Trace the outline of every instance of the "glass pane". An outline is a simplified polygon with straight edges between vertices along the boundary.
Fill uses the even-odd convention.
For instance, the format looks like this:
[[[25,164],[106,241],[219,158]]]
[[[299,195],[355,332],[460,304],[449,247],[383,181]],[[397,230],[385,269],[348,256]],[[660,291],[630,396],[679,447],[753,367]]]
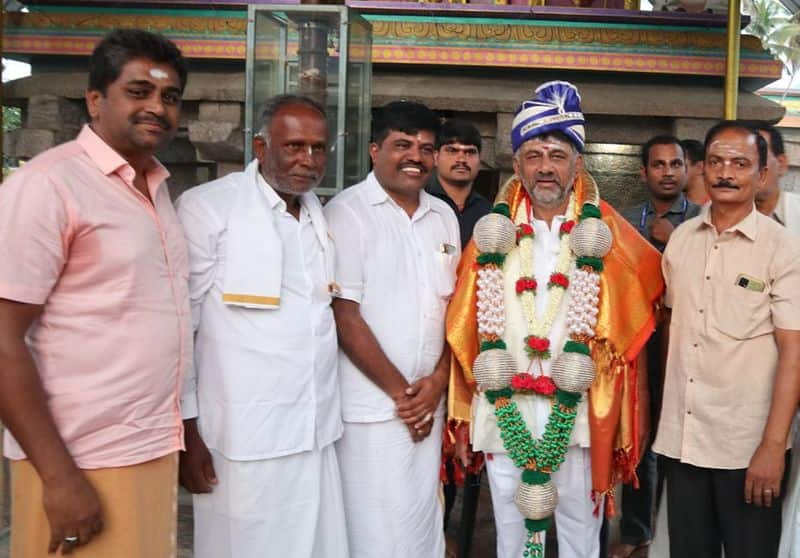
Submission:
[[[282,92],[279,73],[283,64],[284,50],[285,24],[276,18],[273,18],[269,12],[256,12],[255,17],[253,70],[253,118],[257,122],[263,109],[264,103],[273,96]],[[254,127],[253,133],[260,131]]]
[[[254,8],[254,27],[251,106],[256,125],[267,100],[276,94],[293,93],[305,95],[319,102],[326,109],[330,148],[325,179],[318,189],[320,195],[333,195],[341,188],[362,180],[368,168],[368,143],[370,127],[371,79],[371,27],[367,21],[351,12],[345,7],[321,5],[298,5],[294,6],[259,6]],[[349,34],[344,41],[340,33]],[[343,19],[350,25],[342,25]]]
[[[350,23],[350,30],[348,54],[347,78],[346,151],[344,176],[345,187],[356,183],[364,178],[368,169],[368,145],[370,132],[371,104],[371,26],[367,21],[356,16]]]

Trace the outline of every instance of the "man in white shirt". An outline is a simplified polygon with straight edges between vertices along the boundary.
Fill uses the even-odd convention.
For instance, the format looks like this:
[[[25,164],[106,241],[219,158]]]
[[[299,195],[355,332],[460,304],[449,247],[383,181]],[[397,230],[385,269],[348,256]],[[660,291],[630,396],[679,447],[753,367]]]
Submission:
[[[363,181],[339,194],[324,208],[337,248],[336,276],[341,289],[333,304],[339,338],[344,433],[336,448],[340,459],[349,541],[353,557],[443,557],[442,506],[438,497],[440,454],[443,413],[442,396],[448,380],[448,354],[444,342],[446,306],[454,285],[455,269],[460,254],[458,221],[447,204],[423,191],[432,169],[438,119],[425,105],[398,101],[384,106],[374,120],[370,152],[375,170]]]
[[[191,394],[182,401],[187,451],[181,455],[180,481],[194,495],[195,553],[196,558],[256,558],[264,555],[301,558],[348,557],[339,469],[333,443],[342,433],[337,367],[337,343],[330,303],[333,281],[333,248],[320,204],[312,189],[320,183],[325,169],[328,136],[324,109],[305,97],[283,95],[268,102],[253,147],[257,158],[244,170],[187,191],[178,201],[178,213],[186,231],[190,260],[190,291],[195,340],[195,362]]]
[[[764,186],[756,195],[755,201],[756,207],[760,212],[772,218],[795,235],[800,235],[800,194],[783,190],[780,185],[781,180],[788,170],[789,162],[786,153],[782,134],[777,128],[765,122],[757,122],[756,127],[760,135],[766,140],[768,148],[766,180]]]

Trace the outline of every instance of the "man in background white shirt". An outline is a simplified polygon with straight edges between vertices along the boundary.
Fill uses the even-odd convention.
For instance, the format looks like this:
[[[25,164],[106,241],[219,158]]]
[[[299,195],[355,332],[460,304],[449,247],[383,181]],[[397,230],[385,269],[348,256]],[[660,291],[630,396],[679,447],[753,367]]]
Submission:
[[[333,282],[333,248],[320,204],[312,189],[320,183],[325,169],[328,136],[324,109],[307,98],[285,94],[268,102],[252,145],[257,158],[244,170],[185,192],[177,209],[186,231],[190,258],[190,291],[195,340],[195,363],[192,396],[182,400],[187,451],[181,455],[180,481],[194,496],[196,558],[253,558],[267,556],[313,558],[348,556],[339,470],[333,443],[342,433],[337,367],[337,344],[330,301]]]
[[[342,467],[342,479],[350,547],[353,558],[389,557],[444,557],[443,514],[438,494],[443,411],[442,396],[448,380],[449,361],[444,342],[446,305],[454,287],[456,265],[460,254],[458,221],[447,204],[423,191],[432,170],[438,119],[424,104],[396,101],[383,107],[375,117],[370,152],[374,168],[364,181],[343,191],[326,206],[325,211],[337,249],[336,276],[341,289],[333,304],[339,338],[344,433],[336,448]]]

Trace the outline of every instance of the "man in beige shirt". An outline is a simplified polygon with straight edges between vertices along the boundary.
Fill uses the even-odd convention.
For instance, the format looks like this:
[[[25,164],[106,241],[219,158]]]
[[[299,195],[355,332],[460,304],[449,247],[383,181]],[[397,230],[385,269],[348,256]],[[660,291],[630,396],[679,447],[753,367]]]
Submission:
[[[800,242],[777,223],[754,210],[755,193],[765,184],[767,144],[758,133],[740,122],[725,121],[712,128],[706,137],[705,177],[712,203],[674,232],[661,262],[667,286],[665,304],[672,314],[662,411],[654,451],[664,456],[667,485],[670,555],[698,558],[719,558],[722,545],[727,558],[769,558],[777,555],[781,526],[781,503],[790,427],[800,394]]]

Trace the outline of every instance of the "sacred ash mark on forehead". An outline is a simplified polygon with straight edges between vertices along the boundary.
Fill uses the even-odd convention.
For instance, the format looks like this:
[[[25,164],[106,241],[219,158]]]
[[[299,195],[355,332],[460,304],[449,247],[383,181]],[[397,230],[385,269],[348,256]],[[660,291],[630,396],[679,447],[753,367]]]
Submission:
[[[153,78],[163,80],[169,78],[169,74],[163,70],[159,68],[151,68],[149,71],[149,75]]]
[[[756,139],[749,133],[744,142],[740,141],[742,136],[723,137],[725,136],[715,138],[709,146],[709,153],[728,159],[751,159],[753,154],[748,152],[748,148],[756,145]]]

